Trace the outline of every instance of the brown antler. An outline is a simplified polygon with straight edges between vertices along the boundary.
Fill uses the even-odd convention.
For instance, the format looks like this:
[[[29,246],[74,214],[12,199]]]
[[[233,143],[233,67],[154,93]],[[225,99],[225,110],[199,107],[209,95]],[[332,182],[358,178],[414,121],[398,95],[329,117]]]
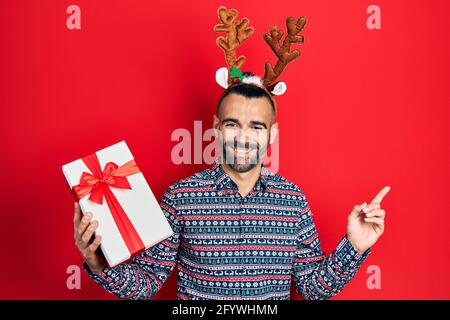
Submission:
[[[282,46],[280,48],[280,41],[283,35],[283,31],[276,26],[272,26],[268,33],[266,33],[263,37],[278,58],[277,64],[273,68],[270,62],[265,62],[264,85],[267,86],[274,82],[279,77],[286,65],[300,56],[301,52],[297,49],[290,52],[291,43],[304,43],[304,37],[300,33],[306,24],[306,17],[301,16],[298,20],[293,17],[288,17],[286,20],[286,24],[288,33],[283,42]]]
[[[217,11],[218,16],[222,23],[215,26],[213,31],[220,32],[226,32],[227,36],[226,38],[219,36],[216,40],[217,45],[223,49],[229,70],[234,66],[235,67],[240,69],[246,60],[245,56],[240,56],[236,58],[235,50],[246,40],[253,34],[254,30],[252,27],[248,27],[250,21],[246,18],[243,18],[242,21],[237,20],[238,11],[234,9],[227,10],[225,6],[220,6]]]

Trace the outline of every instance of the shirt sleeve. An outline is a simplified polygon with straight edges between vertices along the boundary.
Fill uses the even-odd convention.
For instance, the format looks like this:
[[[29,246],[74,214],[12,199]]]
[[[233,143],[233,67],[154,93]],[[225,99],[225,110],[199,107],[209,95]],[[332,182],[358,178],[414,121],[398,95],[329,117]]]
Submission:
[[[172,272],[176,264],[177,256],[180,240],[180,224],[177,218],[177,212],[174,205],[174,196],[170,188],[166,190],[160,203],[160,206],[174,233],[172,236],[152,247],[135,256],[130,263],[123,263],[112,268],[107,267],[97,274],[92,273],[86,263],[83,263],[83,267],[91,278],[100,285],[108,292],[122,299],[143,300],[151,300],[161,288],[163,284]]]
[[[305,197],[304,199],[300,214],[299,226],[298,245],[294,258],[293,267],[293,274],[295,287],[298,293],[306,300],[323,300],[334,296],[340,292],[350,280],[354,278],[361,265],[371,252],[370,248],[360,255],[345,235],[340,241],[335,250],[327,257],[322,250],[320,241],[309,205]]]

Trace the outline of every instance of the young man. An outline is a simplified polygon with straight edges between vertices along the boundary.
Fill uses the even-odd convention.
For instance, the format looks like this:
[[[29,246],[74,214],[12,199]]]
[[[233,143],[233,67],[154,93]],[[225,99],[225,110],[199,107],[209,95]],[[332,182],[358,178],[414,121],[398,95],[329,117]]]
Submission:
[[[261,159],[270,143],[274,141],[278,126],[275,120],[275,106],[269,93],[260,87],[250,84],[241,84],[227,89],[220,99],[214,121],[214,127],[220,135],[223,152],[212,167],[180,181],[169,187],[162,198],[161,207],[174,232],[173,236],[138,255],[130,263],[108,268],[98,247],[101,241],[99,237],[92,239],[98,223],[90,220],[92,215],[81,216],[79,206],[75,203],[74,223],[76,244],[85,261],[83,265],[92,279],[109,292],[121,298],[132,299],[152,299],[177,265],[178,272],[177,299],[290,299],[291,278],[298,292],[306,299],[326,299],[339,293],[354,276],[370,252],[370,248],[383,233],[385,212],[379,205],[390,187],[383,188],[370,204],[356,204],[348,217],[347,231],[335,250],[328,256],[324,255],[309,206],[303,191],[297,186],[280,175],[271,173],[262,163]]]
[[[214,121],[220,147],[221,154],[212,167],[173,184],[166,190],[160,205],[173,230],[174,235],[137,256],[130,263],[108,268],[99,248],[101,238],[92,239],[98,224],[88,212],[82,219],[79,207],[76,202],[74,216],[75,242],[85,261],[83,265],[93,280],[118,297],[130,299],[152,299],[177,265],[178,273],[177,299],[289,299],[292,277],[298,292],[306,299],[325,299],[338,294],[353,277],[370,252],[370,248],[383,233],[385,212],[379,205],[390,187],[383,188],[370,203],[355,205],[348,218],[347,231],[335,250],[327,258],[322,251],[318,235],[306,197],[300,188],[280,175],[271,173],[262,163],[262,158],[277,135],[276,103],[272,96],[284,94],[287,87],[284,82],[276,81],[287,64],[299,57],[300,51],[291,49],[292,43],[303,43],[303,37],[300,33],[306,24],[306,17],[286,19],[287,35],[281,44],[283,32],[274,25],[263,37],[279,59],[274,67],[267,61],[263,80],[253,74],[239,71],[246,60],[244,56],[237,57],[235,50],[254,33],[247,18],[237,20],[238,11],[220,6],[217,12],[220,23],[213,30],[226,33],[226,37],[219,36],[215,42],[224,51],[227,66],[216,71],[216,82],[225,89],[219,101]]]

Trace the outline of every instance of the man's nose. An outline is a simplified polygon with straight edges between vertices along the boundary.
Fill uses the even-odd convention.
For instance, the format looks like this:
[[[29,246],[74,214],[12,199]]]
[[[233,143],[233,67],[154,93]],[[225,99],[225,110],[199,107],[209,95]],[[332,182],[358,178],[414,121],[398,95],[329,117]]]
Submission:
[[[252,137],[249,130],[245,129],[239,129],[236,136],[235,137],[235,141],[240,144],[243,145],[250,144],[252,141]]]

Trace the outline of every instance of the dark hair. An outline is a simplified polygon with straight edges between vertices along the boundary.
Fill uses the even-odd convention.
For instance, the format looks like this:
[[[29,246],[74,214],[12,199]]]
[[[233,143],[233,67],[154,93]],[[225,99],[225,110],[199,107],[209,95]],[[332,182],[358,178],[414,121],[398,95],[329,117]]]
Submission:
[[[266,97],[270,103],[273,111],[274,117],[276,113],[276,110],[274,102],[272,98],[268,92],[261,88],[255,85],[244,83],[246,84],[241,84],[233,86],[222,95],[219,100],[217,106],[217,115],[219,115],[220,106],[223,99],[227,96],[232,93],[243,96],[249,99],[256,98]],[[253,75],[247,72],[243,72],[244,75]]]

